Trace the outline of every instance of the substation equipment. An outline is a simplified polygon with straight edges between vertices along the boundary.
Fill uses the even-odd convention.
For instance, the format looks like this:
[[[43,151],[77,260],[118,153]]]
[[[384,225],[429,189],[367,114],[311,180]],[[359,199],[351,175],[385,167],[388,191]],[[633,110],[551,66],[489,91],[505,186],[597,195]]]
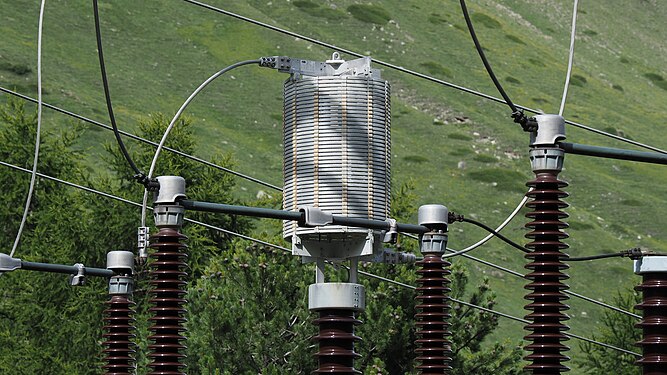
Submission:
[[[305,210],[307,226],[319,219],[316,215],[322,212],[356,218],[385,220],[389,217],[390,203],[390,85],[380,77],[380,71],[370,67],[370,58],[363,58],[346,62],[335,53],[331,60],[320,62],[291,59],[290,77],[284,82],[283,165],[284,184],[283,193],[283,209],[292,211]],[[308,308],[320,316],[313,322],[319,326],[319,333],[313,338],[319,344],[317,373],[341,372],[355,373],[353,360],[359,356],[354,349],[354,343],[360,339],[354,332],[354,326],[361,323],[355,316],[365,309],[365,289],[357,282],[359,258],[382,252],[382,231],[336,225],[301,227],[294,221],[284,221],[283,235],[292,245],[292,253],[315,265],[315,282],[308,287]],[[329,282],[327,278],[326,261],[337,263],[349,261],[349,277],[347,282]]]
[[[262,58],[259,65],[291,74],[284,84],[283,161],[283,211],[185,200],[185,185],[181,177],[163,176],[158,178],[160,189],[155,205],[156,224],[160,231],[151,237],[151,248],[157,249],[151,268],[152,300],[158,307],[149,309],[155,313],[150,357],[154,360],[150,365],[154,370],[180,372],[184,366],[178,364],[182,355],[183,282],[184,272],[182,236],[177,232],[185,209],[283,219],[283,235],[291,244],[291,253],[314,267],[314,282],[308,289],[308,308],[317,315],[313,323],[319,327],[313,339],[318,345],[318,368],[313,373],[358,374],[353,361],[361,355],[355,352],[355,345],[360,339],[355,333],[355,326],[362,323],[357,317],[366,307],[364,286],[358,282],[358,262],[413,263],[416,255],[385,250],[383,243],[395,241],[399,231],[422,234],[422,249],[426,258],[418,263],[422,268],[418,282],[417,347],[420,373],[447,373],[451,356],[447,319],[449,307],[446,262],[440,259],[445,250],[449,217],[447,208],[440,205],[425,205],[419,209],[420,225],[401,224],[390,218],[391,139],[390,134],[390,86],[381,76],[379,70],[371,68],[369,57],[346,61],[335,52],[331,59],[321,62],[279,56]],[[347,267],[349,278],[343,282],[332,281],[329,264]],[[175,364],[168,369],[166,363]]]

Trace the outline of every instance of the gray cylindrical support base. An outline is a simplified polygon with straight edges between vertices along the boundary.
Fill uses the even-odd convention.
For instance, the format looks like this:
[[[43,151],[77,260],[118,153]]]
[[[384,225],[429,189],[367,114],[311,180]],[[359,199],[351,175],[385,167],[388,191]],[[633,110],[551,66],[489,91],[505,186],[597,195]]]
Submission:
[[[155,226],[159,228],[181,228],[183,224],[184,218],[184,214],[185,210],[182,206],[178,205],[156,204],[154,211]]]
[[[529,150],[529,154],[532,170],[536,173],[541,172],[554,171],[558,172],[562,171],[564,158],[564,151],[561,149],[556,147],[552,148],[546,147],[540,147]]]
[[[365,291],[363,285],[351,283],[316,283],[309,286],[308,294],[309,308],[312,311],[316,311],[330,309],[344,309],[356,311],[363,311],[365,308]]]
[[[131,276],[112,276],[109,281],[109,295],[131,295],[133,292],[133,280]]]

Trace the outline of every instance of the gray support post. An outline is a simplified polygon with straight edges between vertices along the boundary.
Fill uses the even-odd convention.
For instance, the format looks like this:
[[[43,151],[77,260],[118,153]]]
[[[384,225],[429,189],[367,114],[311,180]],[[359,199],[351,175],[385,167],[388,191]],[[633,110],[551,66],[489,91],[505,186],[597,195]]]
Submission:
[[[642,330],[642,340],[636,344],[642,348],[642,357],[636,363],[641,366],[643,375],[667,375],[667,256],[646,256],[634,262],[635,273],[642,276],[642,283],[634,289],[642,292],[642,302],[635,307],[643,311],[643,319],[635,325]]]
[[[452,354],[449,329],[450,325],[448,321],[450,317],[449,288],[450,280],[446,277],[451,273],[449,269],[450,263],[441,258],[445,252],[448,239],[447,233],[449,217],[448,209],[441,205],[425,205],[420,207],[418,213],[419,223],[430,229],[420,237],[421,246],[420,250],[425,259],[415,263],[420,267],[417,271],[419,275],[417,291],[417,298],[416,331],[418,337],[415,343],[418,364],[417,369],[419,374],[449,374],[451,370]]]
[[[153,323],[149,329],[152,334],[147,338],[152,342],[148,346],[150,352],[149,375],[168,374],[185,374],[184,369],[186,365],[182,362],[185,357],[184,350],[186,312],[185,305],[187,301],[184,299],[187,273],[184,271],[187,267],[185,250],[187,246],[182,242],[188,238],[179,232],[183,224],[184,209],[177,201],[185,196],[185,181],[182,177],[172,176],[162,176],[157,178],[161,187],[155,201],[154,215],[155,224],[159,231],[150,237],[151,243],[149,247],[155,251],[150,256],[151,260],[149,276],[151,288],[150,293],[152,297],[150,300],[152,316],[149,320]]]
[[[105,375],[130,375],[136,373],[135,354],[135,345],[133,341],[136,336],[132,332],[136,329],[134,323],[134,303],[131,299],[133,288],[133,268],[134,256],[132,252],[126,251],[112,251],[107,254],[107,268],[115,273],[109,280],[109,294],[112,298],[105,303],[107,307],[104,312],[104,339],[103,346],[107,347],[102,351],[105,355],[103,369]]]
[[[525,288],[531,291],[525,298],[532,302],[524,307],[531,312],[524,317],[531,322],[524,327],[530,333],[524,338],[531,343],[524,348],[530,352],[524,359],[531,362],[523,368],[534,375],[546,375],[559,374],[570,369],[562,363],[570,359],[562,353],[570,349],[562,343],[568,339],[564,332],[570,329],[563,322],[570,318],[563,312],[570,308],[562,302],[570,298],[563,292],[569,288],[562,281],[569,277],[561,271],[570,268],[563,262],[569,256],[561,251],[569,247],[561,241],[568,236],[563,230],[568,225],[560,220],[569,216],[560,209],[569,206],[560,199],[569,195],[560,189],[568,184],[557,178],[562,169],[564,151],[556,146],[557,142],[565,139],[564,119],[557,115],[537,115],[536,119],[538,124],[537,130],[531,133],[530,161],[535,178],[526,184],[533,188],[527,195],[532,199],[525,206],[532,210],[525,215],[531,220],[526,226],[532,231],[524,235],[532,241],[524,246],[532,251],[524,256],[531,261],[524,267],[532,271],[525,276],[530,282]]]

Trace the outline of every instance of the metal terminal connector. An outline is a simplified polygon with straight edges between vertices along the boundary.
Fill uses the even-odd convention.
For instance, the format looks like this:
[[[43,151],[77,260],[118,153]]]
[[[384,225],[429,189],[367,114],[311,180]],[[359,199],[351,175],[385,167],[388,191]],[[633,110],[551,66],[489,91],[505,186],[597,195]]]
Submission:
[[[113,270],[115,273],[125,275],[132,275],[134,268],[134,254],[129,251],[111,251],[107,253],[107,269]]]
[[[371,57],[363,57],[358,59],[347,61],[343,60],[338,52],[334,52],[331,59],[326,60],[325,62],[308,60],[283,56],[273,56],[260,58],[259,66],[275,69],[280,72],[292,74],[292,78],[298,78],[304,76],[310,77],[351,75],[356,76],[371,76],[376,79],[380,79],[380,70],[376,69],[372,69],[370,65],[371,61]]]
[[[186,198],[185,190],[186,186],[185,178],[178,176],[161,176],[157,178],[159,185],[159,190],[156,195],[154,200],[155,204],[172,204],[177,203],[178,200]]]
[[[384,243],[388,243],[395,244],[397,241],[398,237],[397,222],[396,220],[391,218],[387,218],[386,220],[390,225],[390,229],[384,232],[383,241]]]
[[[390,264],[412,264],[416,262],[416,255],[412,253],[395,251],[394,250],[385,248],[380,253],[362,257],[361,256],[360,260],[367,262]]]
[[[388,249],[384,249],[382,254],[383,258],[382,262],[386,264],[411,264],[416,262],[416,255],[412,253],[402,252],[398,252]]]
[[[563,117],[559,115],[549,114],[535,115],[534,118],[537,123],[537,129],[530,134],[530,147],[539,146],[553,146],[558,142],[566,139],[565,130],[565,122]]]
[[[77,268],[77,273],[69,276],[69,285],[72,286],[81,286],[85,284],[85,267],[82,263],[77,263],[73,266]]]
[[[419,224],[431,228],[444,228],[446,229],[449,222],[449,212],[447,207],[443,205],[435,204],[421,205],[418,210],[418,220]]]
[[[155,225],[159,228],[178,228],[182,227],[184,218],[184,208],[178,204],[178,200],[186,198],[185,189],[185,178],[177,176],[161,176],[157,178],[160,184],[160,189],[155,198],[155,204],[154,213]]]
[[[10,257],[9,255],[4,253],[0,253],[0,274],[3,272],[7,272],[22,268],[21,259],[15,258]]]
[[[149,227],[138,227],[137,232],[137,248],[140,260],[145,260],[147,257],[147,248],[149,244],[148,238],[149,236]]]
[[[320,209],[316,207],[307,206],[305,207],[300,207],[299,210],[300,212],[304,213],[304,221],[299,223],[300,226],[307,227],[315,227],[327,225],[333,223],[333,216],[331,213],[325,212]]]

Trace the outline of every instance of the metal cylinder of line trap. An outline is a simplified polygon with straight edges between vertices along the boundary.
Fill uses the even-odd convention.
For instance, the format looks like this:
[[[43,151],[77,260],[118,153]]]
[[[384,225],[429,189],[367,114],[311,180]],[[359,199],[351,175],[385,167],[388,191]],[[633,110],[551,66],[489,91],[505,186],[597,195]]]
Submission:
[[[390,90],[388,82],[380,78],[380,71],[370,68],[370,58],[346,61],[333,59],[314,65],[323,67],[315,70],[303,60],[304,71],[294,71],[284,85],[284,182],[283,209],[293,211],[304,206],[313,206],[335,215],[382,220],[389,216],[390,202]],[[343,258],[371,254],[380,242],[379,232],[360,228],[333,226],[306,228],[298,227],[297,223],[286,221],[283,228],[284,237],[293,242],[293,254],[298,255],[331,258]]]

